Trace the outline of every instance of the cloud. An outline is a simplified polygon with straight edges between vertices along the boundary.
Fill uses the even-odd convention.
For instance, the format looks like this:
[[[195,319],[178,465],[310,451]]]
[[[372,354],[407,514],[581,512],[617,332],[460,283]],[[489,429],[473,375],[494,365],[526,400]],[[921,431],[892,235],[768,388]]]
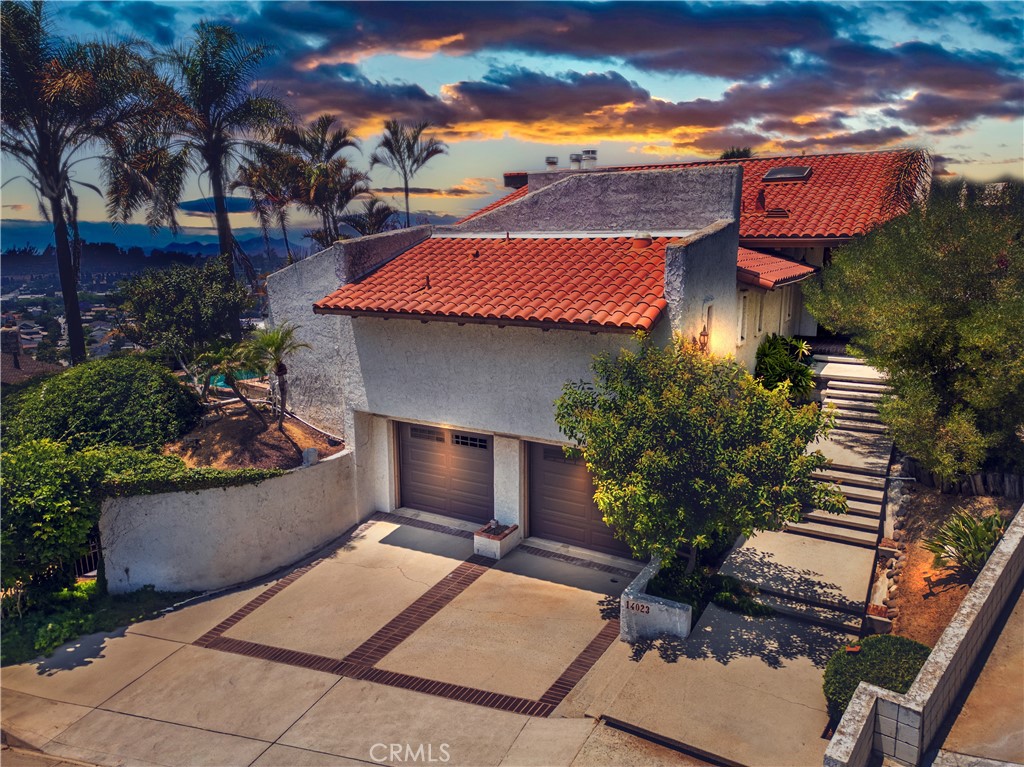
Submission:
[[[183,201],[178,204],[179,209],[193,215],[214,215],[214,205],[213,198],[200,198],[193,200]],[[244,197],[226,197],[225,202],[228,213],[250,213],[253,209],[251,199]]]
[[[809,149],[823,149],[881,147],[902,141],[909,138],[910,134],[900,126],[891,126],[880,129],[869,129],[852,132],[848,132],[825,136],[817,136],[796,140],[788,140],[779,142],[781,147],[786,150]]]
[[[99,29],[107,29],[120,23],[126,24],[134,34],[148,39],[161,45],[169,45],[175,41],[175,25],[178,9],[172,5],[138,0],[112,0],[104,3],[90,2],[82,2],[70,7],[67,13],[70,18],[85,22]]]
[[[11,210],[16,212],[20,212],[28,209],[29,205],[22,203],[15,203],[11,204],[6,204],[2,205],[2,208]]]

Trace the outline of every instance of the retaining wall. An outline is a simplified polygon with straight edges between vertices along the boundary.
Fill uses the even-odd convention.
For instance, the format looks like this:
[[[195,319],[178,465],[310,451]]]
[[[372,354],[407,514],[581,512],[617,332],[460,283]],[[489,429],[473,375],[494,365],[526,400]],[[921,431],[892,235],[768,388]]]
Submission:
[[[103,503],[99,525],[109,590],[116,593],[132,591],[149,584],[162,591],[207,591],[245,582],[298,560],[339,535],[360,521],[356,512],[353,451],[347,449],[316,464],[253,485],[108,499]]]
[[[870,763],[872,752],[915,767],[928,750],[968,678],[980,652],[1024,571],[1024,509],[1023,505],[1008,526],[1006,532],[931,653],[905,696],[861,682],[826,751],[824,763],[827,767],[861,767]]]
[[[647,594],[645,590],[649,581],[656,576],[661,566],[661,559],[654,556],[622,593],[620,597],[620,640],[633,643],[646,639],[655,639],[665,634],[685,639],[691,631],[692,606]]]

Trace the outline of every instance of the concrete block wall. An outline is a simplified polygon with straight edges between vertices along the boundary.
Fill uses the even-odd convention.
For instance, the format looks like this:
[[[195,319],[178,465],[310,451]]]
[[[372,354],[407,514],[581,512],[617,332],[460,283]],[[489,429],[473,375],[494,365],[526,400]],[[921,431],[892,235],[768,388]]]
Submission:
[[[620,595],[620,637],[622,641],[633,643],[646,639],[655,639],[665,634],[685,639],[690,634],[692,619],[692,606],[646,594],[645,590],[648,583],[657,574],[661,567],[661,558],[654,557]]]
[[[1024,574],[1024,505],[1008,525],[1004,535],[905,696],[864,683],[860,683],[854,698],[844,715],[826,751],[824,763],[827,767],[859,767],[868,764],[872,754],[864,755],[862,743],[871,732],[872,752],[912,767],[920,764],[922,756],[934,745],[933,741],[959,694],[1016,585]],[[868,706],[867,700],[874,700],[874,706]]]
[[[353,451],[347,450],[310,466],[253,485],[107,499],[103,502],[99,524],[109,589],[115,593],[131,592],[149,584],[162,591],[208,591],[243,583],[301,559],[340,535],[361,520],[356,507]]]

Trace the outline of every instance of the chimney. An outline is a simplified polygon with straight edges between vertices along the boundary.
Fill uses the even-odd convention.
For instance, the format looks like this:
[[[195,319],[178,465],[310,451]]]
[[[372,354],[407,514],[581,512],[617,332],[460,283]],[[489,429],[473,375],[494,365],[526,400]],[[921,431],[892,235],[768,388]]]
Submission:
[[[642,250],[650,247],[653,243],[653,239],[651,234],[646,232],[637,232],[634,237],[631,249],[635,251],[638,250]]]
[[[550,171],[550,170],[554,170],[557,168],[559,159],[557,156],[547,156],[545,159],[546,169]]]
[[[570,161],[570,170],[580,170],[582,162],[582,154],[574,153],[569,155]]]
[[[590,149],[588,150],[583,150],[582,155],[582,161],[581,166],[583,170],[593,170],[596,168],[597,160],[597,150]]]

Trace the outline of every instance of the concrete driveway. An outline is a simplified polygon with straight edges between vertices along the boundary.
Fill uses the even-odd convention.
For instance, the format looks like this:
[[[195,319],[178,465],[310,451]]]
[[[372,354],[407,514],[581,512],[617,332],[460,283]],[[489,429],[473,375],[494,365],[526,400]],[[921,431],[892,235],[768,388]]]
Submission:
[[[266,582],[199,602],[117,633],[87,636],[58,650],[51,658],[2,670],[2,727],[11,738],[55,756],[103,765],[307,765],[445,763],[455,765],[643,765],[700,763],[597,723],[583,715],[608,703],[635,669],[626,646],[617,641],[617,598],[631,574],[606,565],[586,564],[525,547],[495,565],[472,556],[472,541],[461,530],[380,514],[325,555]]]

